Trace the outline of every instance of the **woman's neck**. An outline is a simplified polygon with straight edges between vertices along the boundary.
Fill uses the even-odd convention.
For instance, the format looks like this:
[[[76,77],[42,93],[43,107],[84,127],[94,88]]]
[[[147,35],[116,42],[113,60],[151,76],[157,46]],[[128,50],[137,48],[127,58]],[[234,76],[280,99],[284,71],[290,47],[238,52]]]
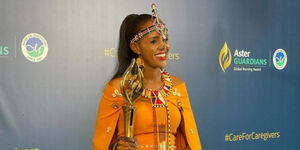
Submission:
[[[161,79],[161,72],[160,68],[156,68],[146,67],[144,69],[144,84],[145,88],[150,89],[159,89],[162,85],[163,83]]]

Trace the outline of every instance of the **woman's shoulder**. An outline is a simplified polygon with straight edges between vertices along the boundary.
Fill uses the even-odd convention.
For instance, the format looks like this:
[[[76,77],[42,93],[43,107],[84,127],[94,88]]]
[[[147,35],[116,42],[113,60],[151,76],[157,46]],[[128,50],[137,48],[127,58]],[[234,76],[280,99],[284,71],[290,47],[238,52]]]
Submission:
[[[171,81],[172,79],[173,86],[177,86],[185,83],[180,77],[174,75],[170,75],[171,77]]]
[[[108,84],[110,86],[116,89],[120,90],[120,83],[122,79],[121,77],[116,77],[118,78],[115,78],[109,81]],[[185,83],[185,81],[184,81],[179,77],[174,75],[170,75],[173,85],[174,86],[178,86]]]
[[[115,78],[109,81],[108,84],[110,86],[114,88],[115,89],[121,90],[120,89],[120,83],[122,79],[121,77],[116,77],[118,78]]]
[[[180,96],[185,97],[187,96],[187,91],[185,83],[186,82],[177,76],[173,75],[171,75],[171,79],[173,84],[174,91],[173,92],[173,96],[175,91],[175,93],[178,92],[177,94],[181,94],[176,96]]]
[[[107,82],[105,88],[103,92],[103,94],[107,99],[115,101],[121,97],[122,97],[121,91],[120,90],[120,86],[121,78],[115,78]]]

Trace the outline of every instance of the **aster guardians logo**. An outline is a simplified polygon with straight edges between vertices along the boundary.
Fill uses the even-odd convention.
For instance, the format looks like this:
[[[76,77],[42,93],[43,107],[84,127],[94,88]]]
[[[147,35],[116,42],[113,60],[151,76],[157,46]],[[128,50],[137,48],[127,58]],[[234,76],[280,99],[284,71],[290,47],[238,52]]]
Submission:
[[[219,55],[219,63],[222,70],[224,73],[232,64],[233,71],[238,71],[256,72],[260,72],[262,69],[263,68],[267,67],[268,62],[266,58],[262,57],[258,57],[252,54],[252,52],[248,50],[241,49],[235,49],[231,55],[231,51],[228,47],[227,43],[225,41],[223,48],[220,50]]]
[[[274,52],[273,57],[273,64],[276,69],[280,70],[284,69],[287,63],[287,55],[285,51],[286,50],[280,49],[278,49]]]
[[[39,34],[35,33],[31,33],[27,35],[23,38],[21,45],[22,52],[25,57],[26,58],[30,61],[35,62],[39,62],[43,60],[47,56],[48,50],[48,46],[47,42],[44,37]]]
[[[228,47],[226,42],[225,42],[222,49],[220,50],[219,57],[219,63],[221,68],[224,73],[229,66],[230,66],[232,58],[230,50]]]

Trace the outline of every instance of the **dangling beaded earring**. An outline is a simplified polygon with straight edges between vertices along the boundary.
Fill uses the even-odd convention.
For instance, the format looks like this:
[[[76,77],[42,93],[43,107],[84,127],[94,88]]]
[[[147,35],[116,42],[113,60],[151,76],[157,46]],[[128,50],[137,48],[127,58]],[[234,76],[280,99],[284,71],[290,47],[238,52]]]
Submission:
[[[140,69],[141,68],[143,71],[144,67],[144,62],[142,58],[141,59],[141,55],[140,54],[138,58],[136,58],[136,62]]]

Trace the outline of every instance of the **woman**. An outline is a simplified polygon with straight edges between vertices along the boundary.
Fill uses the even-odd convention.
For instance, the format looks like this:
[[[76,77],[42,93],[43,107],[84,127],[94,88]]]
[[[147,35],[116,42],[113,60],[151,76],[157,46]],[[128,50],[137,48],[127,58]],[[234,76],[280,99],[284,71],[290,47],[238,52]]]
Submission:
[[[93,140],[93,150],[121,149],[177,149],[181,150],[185,149],[202,150],[196,125],[191,108],[188,96],[184,82],[177,77],[169,75],[164,69],[167,64],[167,58],[170,47],[168,39],[167,30],[165,26],[161,21],[157,14],[151,15],[145,14],[139,15],[134,14],[126,16],[122,24],[120,30],[120,35],[118,51],[118,69],[111,81],[107,83],[100,102],[95,132]],[[134,133],[134,138],[128,138],[124,137],[124,131],[122,105],[126,103],[120,92],[120,82],[123,74],[130,63],[132,58],[137,58],[140,66],[143,66],[144,82],[144,91],[142,95],[136,99],[134,104],[137,109],[135,114]]]

